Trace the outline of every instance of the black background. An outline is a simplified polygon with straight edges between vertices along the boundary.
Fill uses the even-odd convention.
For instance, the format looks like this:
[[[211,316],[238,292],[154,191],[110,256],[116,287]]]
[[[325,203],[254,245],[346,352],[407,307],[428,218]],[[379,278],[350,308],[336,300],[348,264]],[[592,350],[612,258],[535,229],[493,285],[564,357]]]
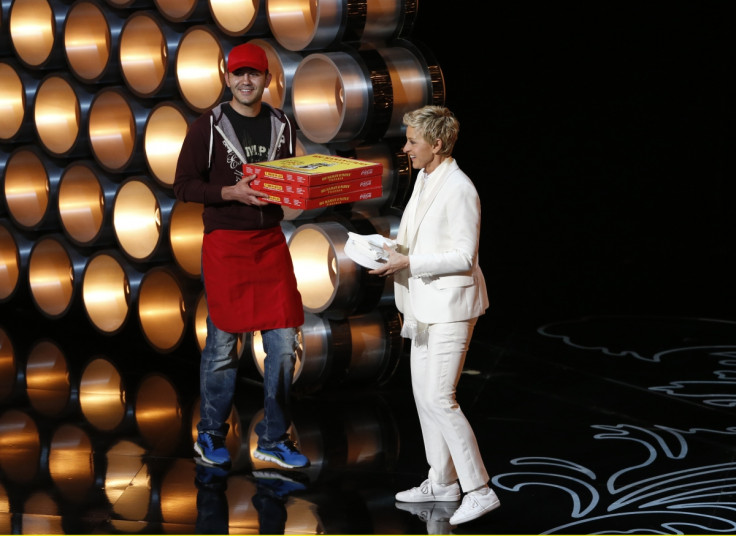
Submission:
[[[488,283],[491,307],[486,316],[495,321],[537,322],[590,314],[660,314],[731,317],[736,305],[733,161],[734,90],[736,3],[728,0],[608,2],[485,2],[420,0],[411,38],[427,47],[444,72],[447,106],[457,114],[462,127],[454,156],[479,189],[483,209],[481,263]]]

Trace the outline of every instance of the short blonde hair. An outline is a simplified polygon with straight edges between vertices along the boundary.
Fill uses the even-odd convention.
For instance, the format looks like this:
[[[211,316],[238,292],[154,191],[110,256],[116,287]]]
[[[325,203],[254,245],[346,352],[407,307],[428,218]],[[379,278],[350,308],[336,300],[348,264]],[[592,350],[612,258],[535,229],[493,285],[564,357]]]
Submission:
[[[447,107],[433,105],[429,105],[410,112],[405,113],[403,117],[403,124],[414,128],[422,138],[432,146],[438,138],[442,142],[442,146],[438,154],[441,156],[450,156],[458,137],[459,131],[459,122],[451,111]]]

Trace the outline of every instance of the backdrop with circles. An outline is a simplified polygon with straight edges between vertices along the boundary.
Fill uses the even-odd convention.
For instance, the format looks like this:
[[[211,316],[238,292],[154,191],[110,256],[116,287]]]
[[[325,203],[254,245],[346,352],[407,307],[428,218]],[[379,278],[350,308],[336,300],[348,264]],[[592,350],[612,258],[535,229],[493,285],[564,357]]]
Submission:
[[[263,99],[286,112],[298,127],[297,154],[329,154],[382,163],[382,197],[312,210],[287,209],[282,228],[289,244],[306,315],[295,382],[312,390],[330,383],[386,381],[393,374],[402,351],[399,317],[393,302],[393,280],[371,277],[343,253],[348,231],[394,237],[412,186],[412,169],[403,152],[403,113],[427,104],[445,104],[445,86],[442,71],[427,46],[411,38],[419,7],[418,0],[167,0],[2,0],[0,19],[0,168],[2,187],[0,218],[0,307],[30,300],[39,314],[51,320],[79,318],[82,326],[108,337],[139,336],[158,354],[200,352],[205,342],[207,310],[200,275],[202,233],[201,204],[178,202],[171,191],[178,154],[189,125],[198,115],[230,96],[223,82],[226,56],[235,45],[250,41],[265,48],[273,78]],[[241,352],[250,354],[260,373],[263,359],[259,333],[242,335]]]

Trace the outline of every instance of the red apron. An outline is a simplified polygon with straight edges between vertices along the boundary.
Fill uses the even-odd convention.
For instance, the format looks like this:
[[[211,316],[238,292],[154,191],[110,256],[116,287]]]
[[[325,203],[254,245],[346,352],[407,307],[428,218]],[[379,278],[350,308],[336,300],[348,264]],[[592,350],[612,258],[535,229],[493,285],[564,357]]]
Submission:
[[[213,323],[221,330],[234,333],[300,326],[304,323],[304,314],[301,296],[298,290],[291,257],[282,229],[278,226],[270,229],[250,231],[217,230],[204,235],[202,250],[202,269],[207,298],[208,312]]]

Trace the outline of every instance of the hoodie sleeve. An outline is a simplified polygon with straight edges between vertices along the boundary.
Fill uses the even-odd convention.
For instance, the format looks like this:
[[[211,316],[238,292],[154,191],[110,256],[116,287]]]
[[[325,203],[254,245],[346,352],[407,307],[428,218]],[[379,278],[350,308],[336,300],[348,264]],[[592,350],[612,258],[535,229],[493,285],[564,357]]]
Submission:
[[[214,131],[211,125],[212,115],[208,113],[201,116],[193,122],[184,140],[178,157],[173,187],[174,194],[178,200],[206,204],[224,203],[221,193],[222,184],[212,184],[209,179],[210,167],[210,161],[212,157]]]

